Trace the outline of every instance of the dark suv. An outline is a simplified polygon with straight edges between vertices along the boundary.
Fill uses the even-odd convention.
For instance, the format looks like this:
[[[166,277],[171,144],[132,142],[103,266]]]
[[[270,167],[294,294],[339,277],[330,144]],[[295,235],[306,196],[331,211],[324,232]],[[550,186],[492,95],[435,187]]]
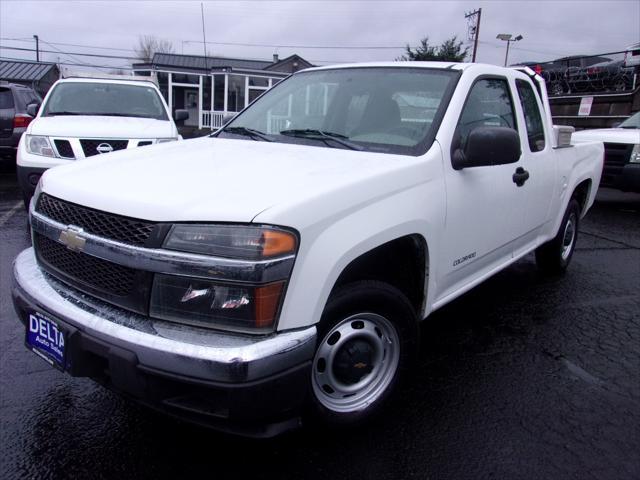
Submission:
[[[31,88],[16,84],[4,82],[0,82],[0,155],[15,155],[20,138],[29,123],[34,118],[26,113],[28,104],[42,104],[42,98]]]

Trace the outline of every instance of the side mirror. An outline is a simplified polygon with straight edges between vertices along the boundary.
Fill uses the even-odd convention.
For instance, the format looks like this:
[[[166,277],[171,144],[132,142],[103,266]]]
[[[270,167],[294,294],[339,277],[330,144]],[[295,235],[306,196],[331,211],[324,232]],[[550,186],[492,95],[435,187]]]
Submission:
[[[519,160],[521,153],[520,139],[517,131],[513,129],[505,127],[477,127],[469,133],[464,150],[457,148],[452,152],[452,165],[455,170],[474,167],[499,165],[515,163]]]
[[[182,122],[189,118],[189,111],[184,109],[176,109],[174,112],[174,118],[175,122]]]
[[[36,103],[32,103],[28,105],[27,106],[26,111],[28,115],[32,117],[36,117],[40,107],[40,104]]]
[[[222,126],[223,126],[227,125],[230,121],[234,119],[237,114],[235,113],[228,113],[224,115],[222,119]]]

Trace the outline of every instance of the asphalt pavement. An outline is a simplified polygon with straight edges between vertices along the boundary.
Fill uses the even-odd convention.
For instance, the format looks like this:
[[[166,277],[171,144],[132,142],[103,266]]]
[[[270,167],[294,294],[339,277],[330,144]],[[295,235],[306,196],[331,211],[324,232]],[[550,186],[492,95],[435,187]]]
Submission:
[[[307,428],[267,441],[247,440],[184,424],[138,406],[85,379],[72,378],[54,370],[24,347],[24,331],[15,314],[10,299],[12,259],[31,243],[26,230],[26,220],[10,160],[0,164],[0,478],[92,478],[152,478],[403,479],[640,479],[640,195],[604,190],[599,193],[597,203],[581,225],[578,246],[566,276],[549,278],[539,274],[531,254],[433,315],[422,328],[422,348],[413,377],[384,415],[364,427],[348,431],[323,431]]]

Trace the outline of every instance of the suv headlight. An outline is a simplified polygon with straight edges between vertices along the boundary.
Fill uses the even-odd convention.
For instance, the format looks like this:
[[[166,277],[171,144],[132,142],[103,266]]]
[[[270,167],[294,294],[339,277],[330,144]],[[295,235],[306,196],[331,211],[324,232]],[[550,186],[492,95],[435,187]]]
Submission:
[[[161,274],[155,274],[150,305],[150,316],[177,322],[251,333],[265,333],[273,331],[286,288],[287,278],[277,278],[269,283],[254,284]],[[172,226],[162,248],[201,254],[259,263],[288,258],[296,253],[298,238],[295,233],[278,227],[243,225],[213,225],[180,224]]]
[[[640,144],[635,144],[632,150],[629,162],[632,163],[640,163]]]
[[[177,137],[174,137],[170,138],[158,138],[156,141],[157,144],[170,142],[177,141],[178,139]]]
[[[26,139],[25,141],[27,152],[32,154],[44,156],[49,157],[57,157],[53,149],[49,140],[47,136],[26,135]]]

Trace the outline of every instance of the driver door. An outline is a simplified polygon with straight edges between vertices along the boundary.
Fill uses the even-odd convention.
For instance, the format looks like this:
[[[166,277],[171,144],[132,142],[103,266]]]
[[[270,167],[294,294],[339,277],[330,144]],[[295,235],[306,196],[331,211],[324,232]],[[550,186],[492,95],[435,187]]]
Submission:
[[[520,188],[514,183],[513,175],[522,162],[522,157],[514,164],[468,167],[457,171],[452,167],[451,156],[458,147],[463,149],[469,133],[476,127],[506,127],[517,130],[513,96],[507,79],[500,77],[480,78],[472,86],[459,118],[450,149],[444,149],[447,198],[447,213],[443,242],[445,254],[441,256],[439,267],[441,273],[436,302],[456,293],[461,289],[488,274],[512,258],[513,245],[520,229],[526,197]]]

